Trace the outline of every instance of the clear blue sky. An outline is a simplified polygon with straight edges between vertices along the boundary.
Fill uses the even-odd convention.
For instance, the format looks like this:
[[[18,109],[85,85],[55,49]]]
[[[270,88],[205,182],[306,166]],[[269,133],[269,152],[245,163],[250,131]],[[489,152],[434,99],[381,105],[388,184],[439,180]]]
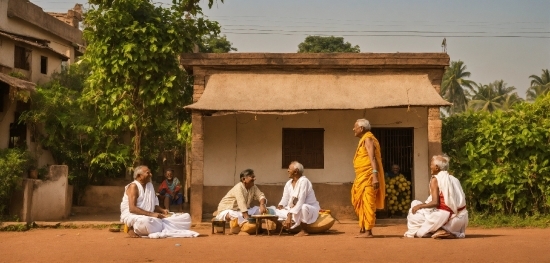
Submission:
[[[520,96],[525,97],[525,92],[530,83],[528,76],[533,74],[540,75],[543,69],[550,69],[550,0],[463,0],[459,1],[437,0],[387,0],[381,1],[369,0],[247,0],[226,0],[223,4],[219,1],[210,10],[205,6],[205,13],[210,19],[218,21],[222,27],[222,31],[240,52],[296,52],[298,44],[308,35],[326,35],[343,36],[345,40],[360,47],[362,52],[440,52],[442,39],[447,38],[447,49],[452,61],[463,60],[471,74],[471,80],[485,84],[502,79],[510,86],[515,86]],[[79,1],[65,0],[33,0],[46,11],[65,11]],[[171,0],[158,0],[167,3]]]

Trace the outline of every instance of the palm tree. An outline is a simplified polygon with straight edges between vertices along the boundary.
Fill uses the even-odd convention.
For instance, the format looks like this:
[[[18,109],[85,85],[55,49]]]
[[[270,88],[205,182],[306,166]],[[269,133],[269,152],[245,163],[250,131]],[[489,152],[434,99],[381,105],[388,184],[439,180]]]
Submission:
[[[512,106],[518,103],[523,102],[523,99],[516,93],[518,92],[514,92],[514,93],[506,95],[502,104],[501,107],[502,110],[507,111],[512,109]]]
[[[468,92],[464,90],[465,87],[471,89],[472,81],[464,78],[470,77],[471,73],[466,71],[466,67],[463,61],[452,61],[450,67],[448,67],[443,76],[442,84],[441,88],[441,92],[442,97],[453,104],[450,108],[450,114],[458,113],[464,111],[468,103],[468,97],[467,99]]]
[[[532,80],[531,79],[531,84],[526,93],[527,100],[533,101],[534,100],[539,96],[550,93],[550,74],[548,69],[544,70],[543,68],[542,72],[543,72],[541,76],[533,75],[529,76]]]
[[[507,87],[507,84],[502,80],[498,81],[488,84],[490,85],[476,84],[474,83],[472,90],[473,94],[468,106],[475,110],[480,110],[492,112],[499,109],[504,109],[508,110],[513,104],[517,103],[519,98],[516,93],[512,94],[511,92],[515,90],[515,86]]]

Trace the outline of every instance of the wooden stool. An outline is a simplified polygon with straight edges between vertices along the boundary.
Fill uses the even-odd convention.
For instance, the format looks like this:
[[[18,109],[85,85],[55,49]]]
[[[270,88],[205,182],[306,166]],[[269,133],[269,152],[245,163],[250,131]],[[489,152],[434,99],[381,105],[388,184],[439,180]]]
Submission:
[[[216,230],[215,232],[215,227],[220,226],[222,227],[222,232],[225,236],[226,222],[225,220],[219,220],[215,218],[213,218],[211,224],[212,222],[211,229],[211,233],[214,234],[218,232]]]

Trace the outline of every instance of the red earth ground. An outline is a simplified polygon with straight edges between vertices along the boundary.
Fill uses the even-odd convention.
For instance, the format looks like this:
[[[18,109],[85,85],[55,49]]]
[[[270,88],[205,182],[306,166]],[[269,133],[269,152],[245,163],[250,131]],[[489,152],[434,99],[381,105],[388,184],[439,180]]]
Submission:
[[[127,234],[110,232],[106,229],[83,228],[79,229],[34,229],[24,232],[0,232],[0,262],[263,262],[432,262],[550,262],[550,229],[491,229],[469,228],[465,239],[456,240],[412,239],[401,237],[407,225],[391,225],[375,227],[374,232],[377,238],[367,239],[353,238],[357,231],[356,223],[341,223],[336,223],[328,233],[303,237],[295,237],[284,234],[280,236],[251,236],[210,234],[210,228],[204,224],[194,228],[202,236],[195,238],[160,239],[127,238]]]

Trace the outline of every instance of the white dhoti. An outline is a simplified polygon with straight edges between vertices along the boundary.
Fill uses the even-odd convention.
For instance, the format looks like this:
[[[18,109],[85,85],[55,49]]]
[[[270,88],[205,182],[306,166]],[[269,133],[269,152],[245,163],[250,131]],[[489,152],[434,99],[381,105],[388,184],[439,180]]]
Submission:
[[[224,221],[226,220],[226,216],[229,215],[231,221],[232,220],[236,218],[237,218],[239,226],[246,222],[246,221],[242,215],[242,212],[240,211],[228,209],[229,210],[224,210],[219,212],[215,218],[218,220]],[[259,206],[255,206],[250,208],[247,211],[249,215],[254,215],[259,214]]]
[[[434,208],[419,209],[415,214],[412,214],[412,208],[417,205],[424,203],[415,199],[411,204],[407,218],[408,231],[403,235],[406,237],[422,237],[426,234],[437,231],[440,227],[460,238],[465,238],[465,232],[468,222],[468,213],[466,209],[461,210],[455,215],[445,210]]]
[[[162,219],[139,215],[132,215],[133,227],[135,233],[140,236],[152,238],[183,237],[197,237],[199,233],[189,230],[191,226],[191,218],[189,214],[185,213],[183,214],[177,214],[167,218]]]
[[[309,224],[313,223],[318,219],[320,207],[307,204],[302,204],[301,208],[299,209],[297,213],[293,214],[293,219],[294,223],[291,228],[295,228],[302,223]],[[290,207],[287,207],[283,209],[274,209],[277,216],[278,216],[280,221],[283,221],[287,219],[287,216],[290,211]]]
[[[148,216],[130,213],[128,196],[126,192],[130,184],[125,187],[125,192],[120,206],[121,210],[121,222],[130,227],[132,227],[134,232],[139,236],[153,238],[180,237],[195,237],[199,235],[197,232],[189,230],[191,226],[191,218],[188,213],[180,214],[175,214],[170,217],[162,219]],[[138,189],[139,193],[136,206],[148,212],[153,212],[158,204],[158,200],[156,197],[153,186],[150,182],[146,184],[145,189],[138,181],[134,181]]]

